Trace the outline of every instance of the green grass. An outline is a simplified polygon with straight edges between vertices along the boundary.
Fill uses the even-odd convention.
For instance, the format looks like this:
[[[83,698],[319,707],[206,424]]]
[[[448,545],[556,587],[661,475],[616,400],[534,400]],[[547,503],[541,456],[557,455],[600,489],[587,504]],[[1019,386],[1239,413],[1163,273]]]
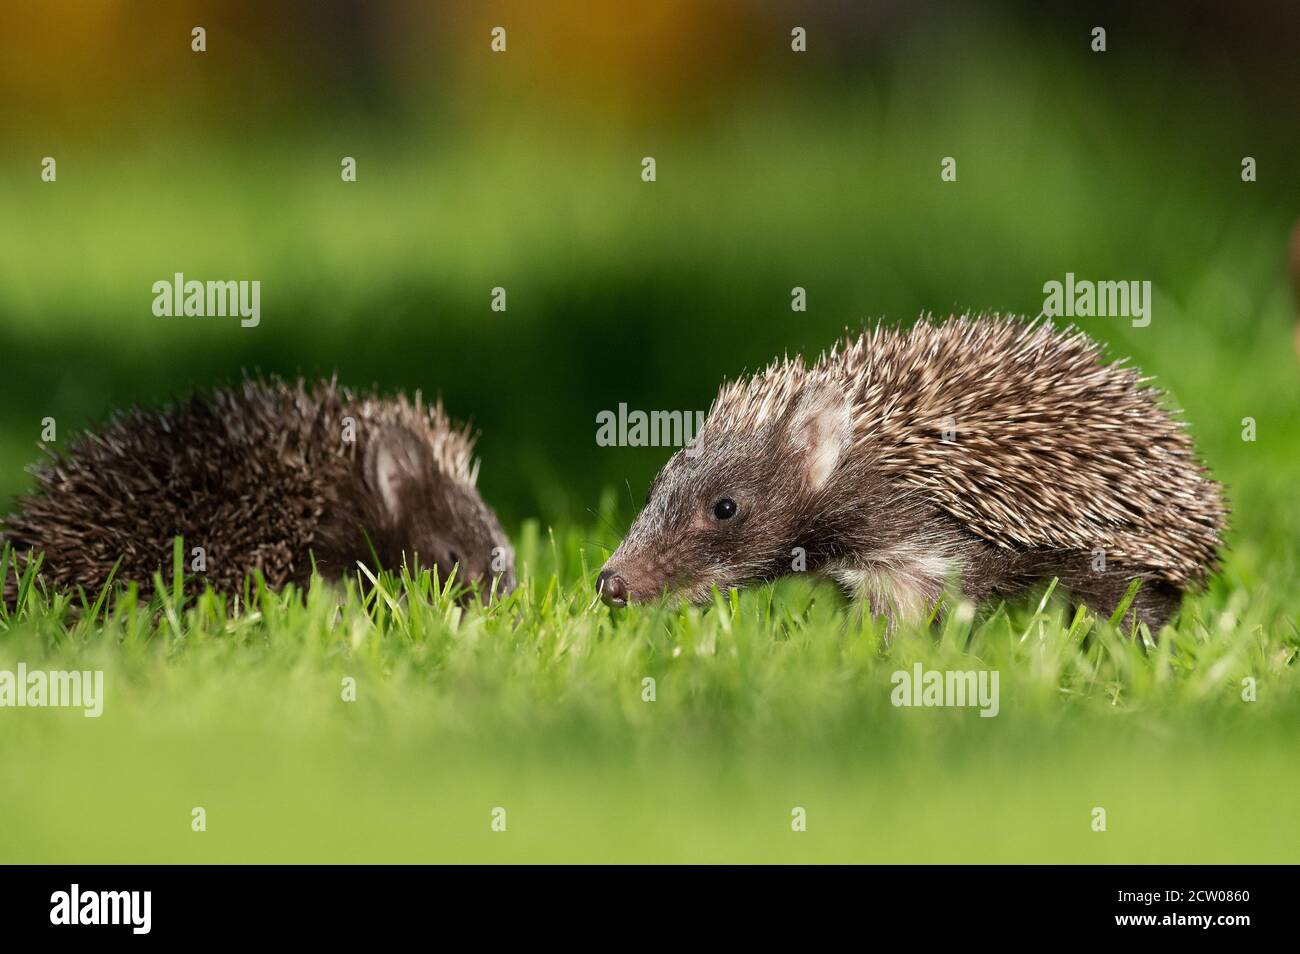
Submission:
[[[76,710],[12,709],[0,717],[0,858],[11,861],[795,861],[1294,862],[1300,859],[1300,821],[1287,807],[1300,780],[1293,739],[1300,715],[1296,610],[1282,586],[1233,584],[1234,564],[1208,593],[1188,600],[1176,627],[1136,641],[1054,597],[972,614],[962,607],[928,630],[899,632],[892,640],[829,586],[802,579],[717,597],[710,608],[638,607],[616,614],[593,602],[591,578],[603,555],[575,532],[547,536],[528,523],[518,537],[522,584],[509,599],[467,610],[427,576],[386,575],[276,595],[259,588],[233,606],[212,595],[139,606],[129,587],[100,605],[30,587],[16,612],[0,617],[0,668],[97,669],[105,673],[104,715],[90,720]],[[891,674],[920,662],[926,669],[999,671],[1000,713],[981,719],[975,710],[898,708],[891,704]],[[807,832],[790,830],[795,806],[807,810]],[[1096,806],[1107,809],[1107,831],[1089,828]],[[195,806],[206,809],[207,831],[190,830]],[[1242,701],[1242,679],[1256,679],[1257,701]],[[506,808],[507,831],[490,830],[496,807]],[[356,701],[343,701],[344,678],[356,679]],[[655,680],[655,701],[642,700],[646,678]]]

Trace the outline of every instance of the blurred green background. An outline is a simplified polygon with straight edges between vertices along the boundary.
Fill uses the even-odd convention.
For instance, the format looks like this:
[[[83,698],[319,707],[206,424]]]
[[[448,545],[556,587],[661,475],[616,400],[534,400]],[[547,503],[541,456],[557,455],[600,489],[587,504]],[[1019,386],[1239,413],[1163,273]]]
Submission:
[[[661,449],[597,448],[595,415],[606,408],[705,410],[720,382],[788,351],[821,351],[846,327],[966,309],[1037,314],[1048,279],[1150,279],[1156,295],[1151,327],[1096,317],[1081,324],[1173,390],[1211,464],[1232,486],[1238,529],[1277,518],[1278,491],[1293,489],[1300,439],[1283,246],[1300,197],[1294,166],[1300,81],[1293,44],[1300,18],[1270,4],[1076,13],[1028,4],[666,3],[289,4],[180,2],[150,8],[104,3],[11,3],[0,50],[3,145],[0,154],[0,344],[0,501],[26,488],[43,417],[56,417],[61,439],[130,402],[149,402],[237,378],[243,370],[337,374],[346,383],[442,393],[453,412],[482,426],[482,490],[511,528],[524,519],[591,521],[601,491],[616,487],[625,518],[666,455]],[[151,284],[180,272],[191,278],[261,280],[261,326],[243,330],[234,320],[154,317]],[[1258,419],[1258,444],[1239,440],[1244,416]],[[808,52],[790,51],[792,26],[808,29]],[[940,182],[941,157],[957,158],[958,181]],[[1092,26],[1108,28],[1106,53],[1090,51]],[[341,182],[341,157],[357,158],[358,182]],[[658,182],[641,182],[641,157],[657,158]],[[791,287],[807,288],[808,312],[791,312]],[[1240,181],[1242,156],[1258,160],[1258,182]],[[494,25],[507,27],[507,53],[489,50]],[[40,181],[42,157],[57,158],[58,182]],[[507,288],[508,311],[490,310],[492,287]],[[207,29],[207,52],[190,51],[194,25]]]

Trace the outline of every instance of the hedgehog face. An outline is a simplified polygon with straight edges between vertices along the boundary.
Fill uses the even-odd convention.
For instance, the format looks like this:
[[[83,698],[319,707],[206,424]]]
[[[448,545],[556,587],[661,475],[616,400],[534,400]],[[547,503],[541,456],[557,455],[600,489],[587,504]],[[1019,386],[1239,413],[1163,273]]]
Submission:
[[[846,402],[834,393],[820,391],[805,394],[782,415],[744,432],[728,421],[707,421],[694,445],[676,453],[655,478],[641,513],[597,579],[603,601],[616,607],[668,595],[706,603],[714,586],[724,589],[780,576],[792,571],[792,551],[808,528],[808,514],[816,512],[849,440],[850,424]]]
[[[391,569],[406,565],[437,570],[440,581],[446,581],[454,570],[457,582],[468,586],[486,603],[494,587],[498,596],[508,594],[514,587],[514,555],[507,538],[492,510],[483,502],[468,474],[450,473],[439,466],[427,443],[406,428],[389,428],[366,448],[365,485],[372,498],[369,539],[383,566]]]

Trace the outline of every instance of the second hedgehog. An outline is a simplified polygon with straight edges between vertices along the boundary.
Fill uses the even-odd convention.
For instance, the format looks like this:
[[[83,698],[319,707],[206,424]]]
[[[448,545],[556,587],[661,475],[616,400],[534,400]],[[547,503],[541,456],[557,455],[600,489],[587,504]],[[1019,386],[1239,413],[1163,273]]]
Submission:
[[[951,579],[973,600],[1014,597],[1035,583],[1057,578],[1074,597],[1100,614],[1111,615],[1135,578],[1143,581],[1129,615],[1155,632],[1176,609],[1183,591],[1200,586],[1215,566],[1226,512],[1219,487],[1204,471],[1184,427],[1134,369],[1103,360],[1098,346],[1082,333],[1000,318],[955,318],[939,324],[924,320],[908,331],[878,328],[836,348],[812,366],[790,359],[721,389],[693,446],[676,453],[655,478],[642,511],[598,578],[603,601],[617,606],[670,593],[703,602],[711,591],[806,570],[829,575],[890,620],[927,618]]]
[[[514,578],[513,553],[498,521],[477,492],[472,434],[452,425],[441,406],[355,395],[332,384],[251,380],[159,411],[135,410],[119,416],[105,428],[74,440],[68,451],[37,471],[38,491],[18,501],[18,511],[0,522],[0,538],[11,544],[21,563],[30,552],[42,553],[41,574],[58,588],[82,587],[92,595],[100,591],[119,558],[118,580],[138,582],[147,594],[155,571],[170,566],[173,538],[183,537],[193,585],[209,583],[219,592],[238,593],[247,575],[259,570],[272,588],[309,582],[313,562],[322,576],[336,578],[355,570],[358,562],[393,569],[416,564],[477,587],[481,596],[510,591]],[[5,583],[6,600],[13,600],[12,571]]]

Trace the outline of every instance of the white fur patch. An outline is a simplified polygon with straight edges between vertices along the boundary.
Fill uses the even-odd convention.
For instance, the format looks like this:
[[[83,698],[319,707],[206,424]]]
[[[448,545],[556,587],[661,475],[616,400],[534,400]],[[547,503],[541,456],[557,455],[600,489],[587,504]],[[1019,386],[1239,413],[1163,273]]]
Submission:
[[[910,577],[882,568],[856,568],[844,567],[831,572],[831,576],[858,599],[865,600],[873,613],[886,616],[891,623],[904,622],[918,622],[927,618],[931,604],[928,591],[916,585]]]
[[[901,622],[920,622],[928,618],[941,595],[947,578],[958,566],[958,561],[935,552],[903,547],[872,553],[866,557],[827,566],[826,572],[857,599],[865,599],[873,612],[887,617],[892,625]]]

